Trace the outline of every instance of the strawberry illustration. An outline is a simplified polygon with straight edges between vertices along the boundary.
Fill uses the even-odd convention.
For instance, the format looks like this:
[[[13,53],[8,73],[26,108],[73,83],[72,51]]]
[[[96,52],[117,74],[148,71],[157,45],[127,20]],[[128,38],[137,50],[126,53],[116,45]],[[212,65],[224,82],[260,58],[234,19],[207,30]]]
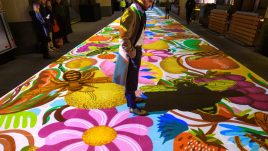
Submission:
[[[192,150],[199,151],[205,150],[208,151],[224,151],[227,149],[222,146],[223,143],[218,139],[213,136],[216,134],[204,134],[204,132],[200,129],[196,130],[192,129],[192,131],[186,132],[184,132],[178,135],[174,140],[174,151],[194,151]]]

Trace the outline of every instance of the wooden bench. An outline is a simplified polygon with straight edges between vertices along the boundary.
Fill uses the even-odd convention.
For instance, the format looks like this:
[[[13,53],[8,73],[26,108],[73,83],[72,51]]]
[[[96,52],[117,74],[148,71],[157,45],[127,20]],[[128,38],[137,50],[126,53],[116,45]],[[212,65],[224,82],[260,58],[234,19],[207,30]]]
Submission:
[[[213,31],[217,32],[221,34],[225,34],[227,30],[228,26],[228,19],[229,15],[226,10],[214,9],[213,9],[210,14],[209,19],[209,23],[208,28]]]
[[[260,17],[255,13],[241,12],[237,12],[233,14],[232,17],[229,30],[227,36],[227,37],[236,41],[238,41],[243,44],[250,46],[254,46],[258,32],[260,25]]]

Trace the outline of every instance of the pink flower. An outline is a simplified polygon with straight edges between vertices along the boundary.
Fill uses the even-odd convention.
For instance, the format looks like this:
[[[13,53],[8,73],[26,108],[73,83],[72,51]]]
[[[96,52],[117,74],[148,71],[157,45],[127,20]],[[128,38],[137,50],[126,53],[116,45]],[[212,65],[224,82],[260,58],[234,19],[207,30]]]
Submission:
[[[167,57],[172,56],[173,54],[165,50],[144,50],[142,59],[145,61],[152,62],[156,62],[160,60],[162,60]]]
[[[43,128],[39,132],[39,136],[45,139],[45,145],[38,150],[43,151],[53,150],[76,151],[82,151],[86,150],[95,151],[105,150],[103,151],[114,150],[112,151],[126,150],[131,151],[152,150],[152,143],[151,139],[147,135],[149,130],[148,127],[152,126],[153,122],[150,118],[138,116],[134,117],[129,117],[130,113],[127,111],[117,112],[116,109],[98,110],[91,110],[74,109],[64,112],[63,117],[67,120],[64,122],[60,122],[51,124]]]
[[[139,76],[139,83],[142,84],[156,84],[161,78],[163,74],[160,68],[157,66],[151,63],[146,62],[142,62],[140,67]],[[111,77],[113,76],[115,68],[115,62],[113,62],[109,60],[105,60],[100,64],[100,68],[101,70],[106,76]]]

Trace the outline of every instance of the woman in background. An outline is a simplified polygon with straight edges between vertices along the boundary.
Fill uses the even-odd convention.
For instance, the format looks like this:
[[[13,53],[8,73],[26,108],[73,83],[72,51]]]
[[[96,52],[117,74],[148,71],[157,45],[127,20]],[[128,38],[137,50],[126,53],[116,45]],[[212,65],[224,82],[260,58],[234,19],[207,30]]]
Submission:
[[[48,47],[48,43],[49,39],[48,32],[46,25],[46,23],[42,16],[40,12],[40,0],[34,0],[33,3],[33,8],[34,12],[33,19],[37,26],[37,30],[39,39],[41,43],[41,50],[43,54],[43,58],[45,59],[49,59],[52,58],[49,54]]]
[[[65,9],[63,4],[61,0],[56,0],[55,5],[54,3],[53,14],[55,19],[59,26],[60,30],[58,34],[57,34],[55,38],[63,38],[63,42],[65,43],[69,43],[67,36],[67,27],[68,29],[67,24],[68,24],[67,19],[67,15],[65,13]]]

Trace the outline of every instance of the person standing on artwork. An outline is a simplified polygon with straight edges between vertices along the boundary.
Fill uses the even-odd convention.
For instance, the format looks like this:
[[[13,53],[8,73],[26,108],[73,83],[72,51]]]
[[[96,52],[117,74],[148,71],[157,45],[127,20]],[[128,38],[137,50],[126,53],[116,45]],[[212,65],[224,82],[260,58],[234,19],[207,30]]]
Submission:
[[[194,9],[196,4],[195,0],[187,0],[185,7],[186,9],[186,16],[187,24],[189,25],[191,21],[191,19],[193,12]]]
[[[117,60],[113,78],[113,82],[125,86],[125,95],[130,112],[137,115],[147,115],[147,111],[140,108],[136,105],[136,101],[140,99],[136,97],[135,93],[137,89],[138,85],[138,80],[139,70],[141,62],[142,51],[142,47],[144,36],[144,32],[146,24],[146,16],[145,11],[152,6],[152,0],[137,0],[128,8],[126,10],[123,14],[120,21],[120,42],[119,53],[117,57]]]
[[[169,1],[171,0],[167,0],[166,2],[165,11],[166,13],[165,18],[168,19],[169,19],[169,14],[171,10],[171,5],[173,4]]]

